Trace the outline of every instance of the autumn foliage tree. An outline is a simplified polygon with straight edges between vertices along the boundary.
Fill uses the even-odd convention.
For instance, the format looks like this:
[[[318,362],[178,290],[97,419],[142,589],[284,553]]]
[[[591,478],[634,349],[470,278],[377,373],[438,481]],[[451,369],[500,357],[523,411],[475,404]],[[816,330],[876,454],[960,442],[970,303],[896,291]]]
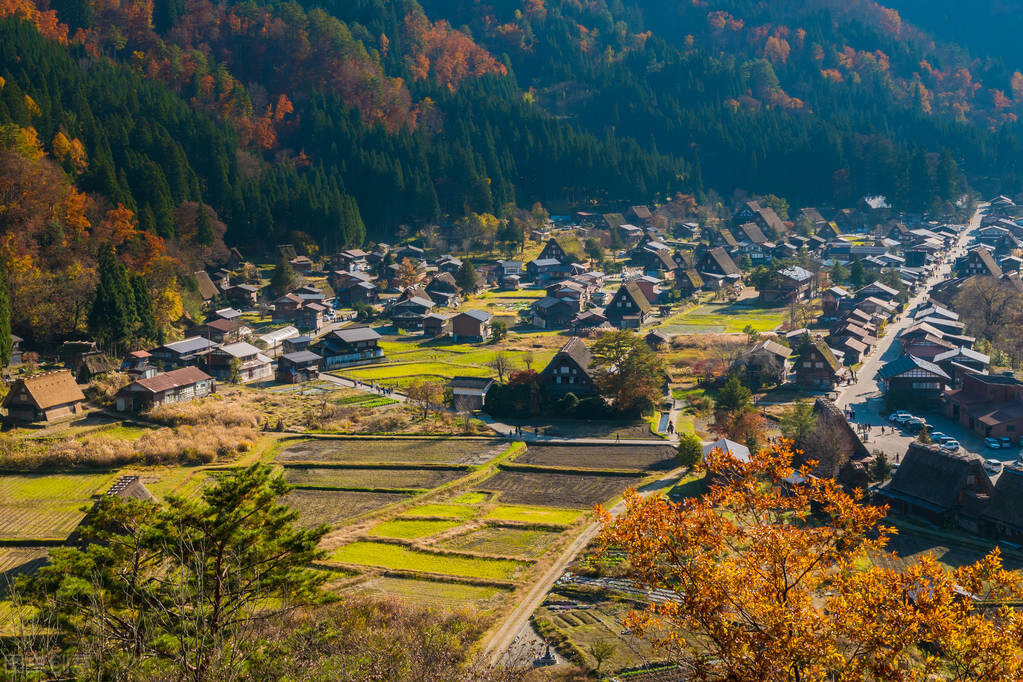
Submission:
[[[632,579],[642,586],[670,590],[673,598],[628,615],[625,626],[648,639],[693,679],[757,681],[816,680],[1020,679],[1023,669],[1023,615],[1006,604],[1023,593],[1020,576],[1003,568],[997,549],[976,564],[949,570],[929,555],[903,569],[885,550],[892,529],[883,525],[886,508],[864,504],[831,479],[809,478],[810,467],[803,467],[804,484],[792,487],[781,483],[793,473],[791,447],[785,442],[741,462],[722,452],[710,453],[705,464],[714,481],[705,495],[676,503],[659,496],[642,497],[632,490],[626,494],[626,514],[616,518],[600,508],[602,547],[627,553]]]
[[[612,400],[618,412],[637,412],[648,408],[660,397],[664,374],[663,360],[650,349],[643,339],[629,329],[604,333],[591,347],[594,380],[603,396]]]

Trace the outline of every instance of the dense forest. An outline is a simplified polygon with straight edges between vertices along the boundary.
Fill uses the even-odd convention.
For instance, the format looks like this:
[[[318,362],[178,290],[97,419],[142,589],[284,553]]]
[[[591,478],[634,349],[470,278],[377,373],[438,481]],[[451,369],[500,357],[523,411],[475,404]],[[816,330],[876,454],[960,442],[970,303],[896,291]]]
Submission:
[[[0,0],[0,255],[11,272],[15,328],[54,338],[83,327],[101,245],[109,242],[130,272],[145,274],[158,315],[169,320],[182,306],[171,294],[188,288],[189,272],[223,258],[230,244],[263,254],[282,241],[324,250],[397,237],[400,227],[558,200],[602,206],[658,201],[678,191],[730,200],[744,192],[777,194],[794,204],[849,205],[865,194],[884,194],[896,208],[946,210],[968,186],[985,193],[1019,191],[1022,153],[1018,116],[1023,110],[1023,77],[1014,64],[980,45],[956,45],[937,19],[919,28],[870,0],[787,0],[765,3],[750,0],[577,2],[561,0],[319,0],[240,2],[231,0]],[[997,16],[992,1],[976,20]]]

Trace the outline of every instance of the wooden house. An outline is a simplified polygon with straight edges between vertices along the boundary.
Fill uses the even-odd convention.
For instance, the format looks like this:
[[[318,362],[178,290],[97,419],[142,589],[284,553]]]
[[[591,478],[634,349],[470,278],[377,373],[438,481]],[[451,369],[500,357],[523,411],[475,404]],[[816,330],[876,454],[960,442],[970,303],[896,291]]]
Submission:
[[[549,296],[545,296],[531,304],[532,322],[533,326],[543,329],[549,329],[567,327],[578,311],[574,305],[567,301]]]
[[[976,373],[963,373],[960,388],[946,391],[943,398],[943,412],[949,418],[983,437],[1006,437],[1017,443],[1023,443],[1023,383],[1010,373],[989,375]]]
[[[697,270],[702,275],[706,273],[718,275],[725,277],[737,277],[741,276],[741,272],[734,262],[724,249],[720,247],[717,247],[706,250],[701,256],[697,265]]]
[[[187,401],[203,397],[215,391],[215,383],[213,378],[205,372],[195,367],[185,367],[148,378],[138,380],[122,388],[116,395],[117,410],[123,412],[142,412],[158,405]]]
[[[596,394],[596,387],[589,368],[592,361],[592,355],[582,339],[578,337],[572,337],[561,348],[541,372],[540,377],[541,382],[551,393],[572,393],[579,396]]]
[[[282,383],[300,383],[317,379],[319,375],[319,368],[322,360],[321,356],[308,350],[304,350],[285,354],[279,358],[276,373],[276,380]]]
[[[236,370],[239,383],[270,379],[273,375],[273,371],[270,358],[262,354],[260,350],[248,343],[240,342],[223,346],[214,350],[210,353],[208,365],[209,373],[217,379],[224,380],[231,380]]]
[[[322,337],[309,349],[322,357],[322,368],[328,370],[383,361],[384,352],[378,345],[380,335],[374,330],[368,327],[352,327],[334,331]]]
[[[484,310],[472,309],[454,315],[450,320],[453,340],[457,342],[483,342],[491,336],[491,326],[492,314]]]
[[[205,357],[220,344],[198,336],[193,336],[182,340],[165,344],[152,350],[151,353],[154,364],[165,369],[170,369],[196,365],[205,362]]]
[[[447,383],[447,388],[451,391],[453,406],[456,412],[473,412],[483,409],[486,395],[495,383],[494,379],[487,377],[454,377]]]
[[[951,379],[947,373],[934,363],[912,355],[905,355],[882,366],[878,373],[884,384],[885,392],[890,395],[895,395],[905,399],[936,401],[941,397],[946,386],[951,383]]]
[[[77,413],[81,410],[85,397],[69,370],[57,370],[15,379],[1,405],[7,410],[7,420],[19,422],[30,422],[51,421]]]
[[[621,329],[642,327],[648,320],[652,312],[652,306],[640,287],[634,280],[622,284],[605,309],[605,315],[612,324]]]
[[[822,338],[816,337],[806,344],[802,353],[795,363],[796,383],[800,386],[804,387],[830,390],[836,386],[845,375],[845,369]]]

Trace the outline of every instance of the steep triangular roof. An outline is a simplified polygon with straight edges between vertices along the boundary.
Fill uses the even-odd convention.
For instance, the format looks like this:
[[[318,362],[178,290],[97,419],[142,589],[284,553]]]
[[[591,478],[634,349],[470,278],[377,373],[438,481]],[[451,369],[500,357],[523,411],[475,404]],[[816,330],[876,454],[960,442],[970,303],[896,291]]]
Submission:
[[[7,408],[13,396],[20,393],[21,387],[25,390],[38,409],[45,410],[61,404],[84,401],[85,397],[69,370],[55,370],[16,380],[4,401],[3,406]]]

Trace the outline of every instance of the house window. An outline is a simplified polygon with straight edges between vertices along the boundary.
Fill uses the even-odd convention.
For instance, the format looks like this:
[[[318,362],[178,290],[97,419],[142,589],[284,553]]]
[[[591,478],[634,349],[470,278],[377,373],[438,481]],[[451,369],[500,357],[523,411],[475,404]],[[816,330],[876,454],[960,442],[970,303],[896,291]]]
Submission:
[[[1009,432],[1014,432],[1015,430],[1015,425],[1013,424],[1007,424],[1006,427],[1006,431]]]

